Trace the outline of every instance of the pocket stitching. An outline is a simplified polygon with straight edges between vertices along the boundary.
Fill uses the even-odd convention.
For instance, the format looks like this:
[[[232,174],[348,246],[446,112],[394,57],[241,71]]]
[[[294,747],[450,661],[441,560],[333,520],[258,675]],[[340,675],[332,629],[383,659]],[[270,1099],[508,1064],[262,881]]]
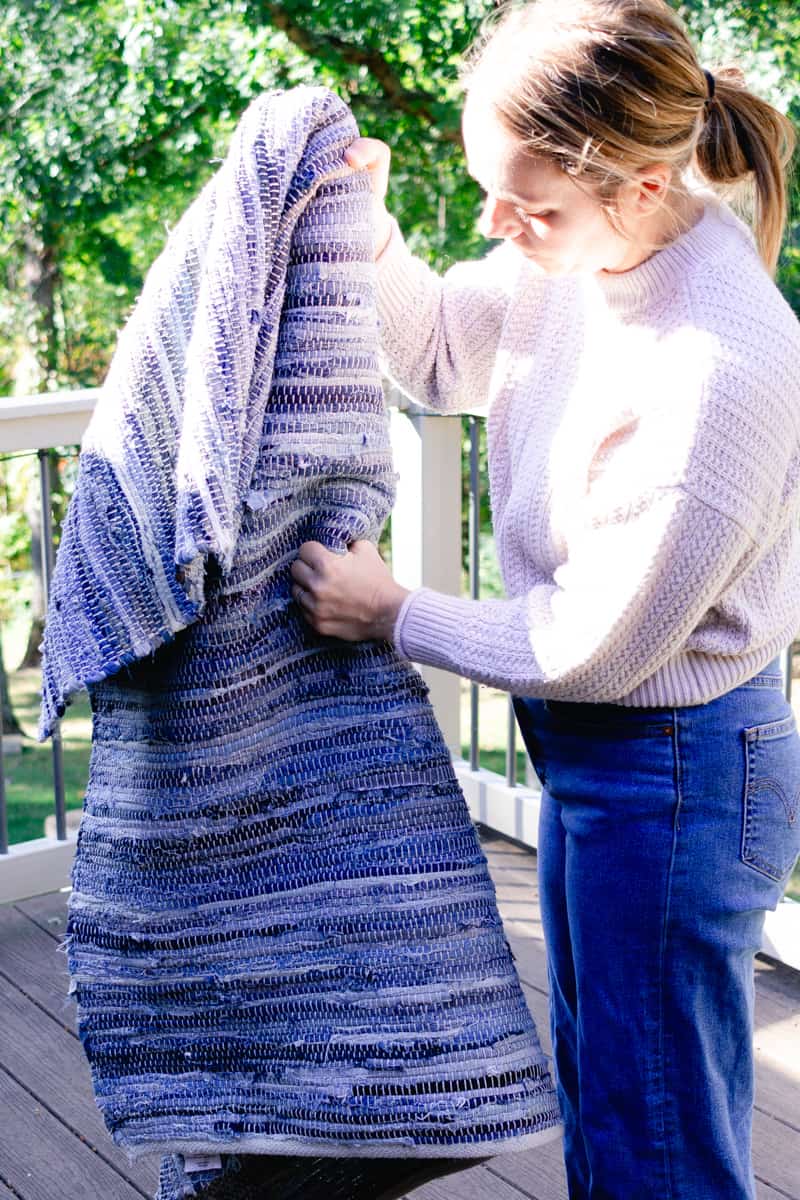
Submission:
[[[748,743],[775,739],[793,731],[797,725],[793,714],[781,719],[745,729],[745,733]]]
[[[760,791],[771,790],[777,794],[786,813],[789,829],[794,826],[800,807],[800,791],[795,797],[794,806],[790,804],[785,791],[777,781],[768,776],[757,780],[752,778],[754,771],[752,759],[755,746],[759,741],[774,740],[795,730],[795,719],[792,715],[781,720],[745,729],[746,749],[744,805],[744,815],[741,848],[741,858],[743,863],[776,882],[782,882],[791,868],[793,860],[782,870],[753,851],[750,844],[753,838],[754,806],[750,800]]]

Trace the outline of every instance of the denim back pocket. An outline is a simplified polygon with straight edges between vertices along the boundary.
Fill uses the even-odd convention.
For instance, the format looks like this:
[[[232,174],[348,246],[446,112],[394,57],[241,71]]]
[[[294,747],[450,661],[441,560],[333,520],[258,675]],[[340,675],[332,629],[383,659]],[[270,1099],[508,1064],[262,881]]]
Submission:
[[[800,850],[800,744],[794,718],[790,715],[784,719],[745,729],[746,753],[746,777],[742,847],[743,862],[779,883],[788,875]]]

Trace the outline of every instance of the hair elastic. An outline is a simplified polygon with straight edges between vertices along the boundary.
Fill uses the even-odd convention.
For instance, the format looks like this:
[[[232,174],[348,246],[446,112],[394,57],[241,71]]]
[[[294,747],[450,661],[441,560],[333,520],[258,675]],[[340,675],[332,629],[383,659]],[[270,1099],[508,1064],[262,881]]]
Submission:
[[[703,68],[703,72],[707,82],[708,90],[708,94],[706,99],[706,103],[709,103],[714,100],[716,88],[716,83],[715,78],[711,71]]]

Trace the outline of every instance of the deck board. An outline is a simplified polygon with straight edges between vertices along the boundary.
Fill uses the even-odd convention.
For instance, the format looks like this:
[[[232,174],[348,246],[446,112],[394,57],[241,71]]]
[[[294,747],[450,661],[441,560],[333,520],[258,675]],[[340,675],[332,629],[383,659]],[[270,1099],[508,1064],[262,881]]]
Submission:
[[[517,1188],[508,1183],[483,1164],[458,1173],[457,1179],[447,1178],[424,1185],[414,1190],[410,1195],[413,1200],[453,1200],[455,1196],[460,1200],[520,1200],[521,1193]]]
[[[157,1162],[151,1158],[130,1164],[108,1135],[92,1094],[90,1072],[75,1030],[73,1001],[67,996],[68,978],[65,955],[60,949],[66,922],[67,892],[55,892],[0,907],[0,1110],[0,1200],[147,1200],[156,1190]],[[759,1200],[800,1200],[800,973],[760,957],[756,974],[756,1111],[754,1125],[754,1154]],[[539,911],[535,853],[490,834],[484,841],[509,941],[545,1051],[549,1053],[546,962]],[[491,1162],[416,1189],[409,1197],[422,1200],[567,1200],[560,1141],[527,1152],[497,1156]]]
[[[67,995],[69,981],[65,956],[58,952],[57,939],[28,918],[17,905],[0,905],[0,973],[48,1011],[72,1024],[73,1005]],[[66,894],[54,893],[62,910],[66,909]]]
[[[539,1149],[519,1154],[507,1154],[494,1159],[491,1170],[497,1177],[513,1184],[521,1195],[539,1200],[567,1200],[567,1190],[562,1158],[560,1140],[546,1144]],[[451,1200],[456,1200],[456,1194],[454,1190]],[[490,1200],[492,1194],[488,1192],[486,1200]]]
[[[82,1138],[125,1179],[148,1197],[154,1195],[157,1184],[157,1171],[152,1162],[130,1165],[126,1156],[109,1137],[92,1093],[90,1070],[78,1037],[0,976],[0,1006],[3,1034],[2,1067],[40,1101],[51,1114]],[[30,1047],[36,1047],[36,1054],[31,1056]]]
[[[37,1096],[32,1094],[8,1073],[0,1067],[0,1109],[3,1113],[1,1172],[4,1182],[23,1200],[130,1200],[142,1200],[148,1193],[135,1188],[126,1180],[71,1128],[48,1110]]]

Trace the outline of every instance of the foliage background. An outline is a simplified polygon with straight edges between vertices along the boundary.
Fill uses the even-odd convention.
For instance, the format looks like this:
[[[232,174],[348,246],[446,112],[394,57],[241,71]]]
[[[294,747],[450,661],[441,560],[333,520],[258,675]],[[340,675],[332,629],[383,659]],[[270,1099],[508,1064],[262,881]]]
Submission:
[[[259,91],[306,82],[326,83],[349,101],[363,133],[384,138],[393,148],[392,204],[413,247],[440,269],[487,248],[474,227],[480,195],[465,171],[459,132],[458,60],[494,7],[488,0],[290,0],[99,0],[11,0],[0,17],[0,267],[0,395],[57,386],[94,385],[101,381],[120,327],[169,228],[215,168],[240,113]],[[693,29],[704,62],[712,66],[733,59],[741,62],[755,88],[800,119],[800,11],[794,4],[690,0],[677,4]],[[799,206],[796,202],[779,278],[791,301],[800,307]]]

